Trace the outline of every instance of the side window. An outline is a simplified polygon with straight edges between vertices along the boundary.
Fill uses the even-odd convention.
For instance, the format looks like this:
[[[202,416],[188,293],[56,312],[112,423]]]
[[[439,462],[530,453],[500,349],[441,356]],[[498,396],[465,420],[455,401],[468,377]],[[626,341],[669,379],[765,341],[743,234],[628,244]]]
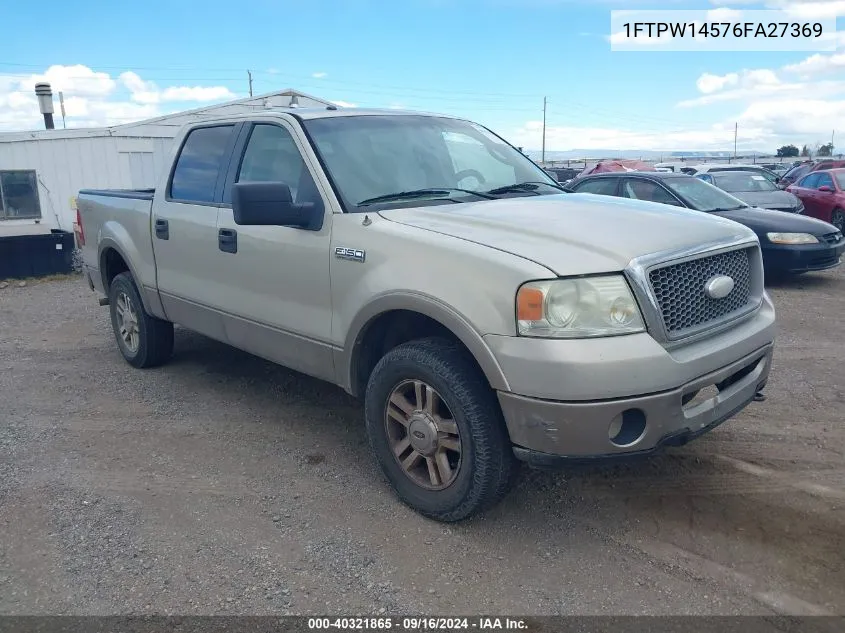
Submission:
[[[713,177],[709,174],[701,174],[697,175],[697,177],[705,182],[712,184],[713,182]]]
[[[244,153],[235,182],[280,182],[286,184],[290,189],[293,201],[298,204],[307,203],[321,204],[322,200],[312,177],[291,134],[284,128],[277,125],[265,124],[257,124],[253,128]]]
[[[226,125],[213,127],[197,128],[190,132],[182,148],[173,173],[170,189],[170,197],[175,200],[191,202],[214,202],[215,188],[219,174],[228,157],[226,151],[234,126]]]
[[[623,184],[622,191],[623,196],[628,198],[655,202],[677,206],[681,206],[677,199],[673,196],[661,186],[655,182],[639,179],[626,179]]]
[[[834,184],[831,175],[828,173],[822,173],[818,175],[818,179],[815,184],[816,190],[822,186],[827,186],[835,190]]]
[[[811,173],[803,178],[797,185],[802,188],[815,189],[821,173]]]
[[[35,171],[25,170],[16,170],[14,171],[0,171],[0,220],[8,219],[41,218],[40,203],[38,193],[38,181]]]
[[[605,195],[612,196],[616,195],[617,182],[617,178],[595,178],[597,179],[588,180],[580,184],[575,186],[574,190],[578,193],[590,193],[600,195]]]

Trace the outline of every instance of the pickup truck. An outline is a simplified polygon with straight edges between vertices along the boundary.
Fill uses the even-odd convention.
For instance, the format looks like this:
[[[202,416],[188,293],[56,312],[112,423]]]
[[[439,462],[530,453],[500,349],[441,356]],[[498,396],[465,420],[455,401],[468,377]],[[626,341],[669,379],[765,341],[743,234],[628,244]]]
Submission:
[[[770,371],[775,337],[775,311],[765,288],[759,240],[741,224],[693,211],[588,194],[567,193],[535,163],[486,127],[455,117],[390,110],[340,109],[280,108],[189,124],[176,136],[170,161],[154,190],[80,191],[78,199],[78,235],[88,285],[109,308],[117,347],[130,366],[146,368],[164,364],[172,355],[175,324],[338,386],[362,400],[367,434],[375,459],[398,498],[422,514],[443,522],[461,520],[492,506],[506,494],[519,464],[548,469],[576,461],[648,455],[665,446],[680,446],[721,424],[760,396]]]

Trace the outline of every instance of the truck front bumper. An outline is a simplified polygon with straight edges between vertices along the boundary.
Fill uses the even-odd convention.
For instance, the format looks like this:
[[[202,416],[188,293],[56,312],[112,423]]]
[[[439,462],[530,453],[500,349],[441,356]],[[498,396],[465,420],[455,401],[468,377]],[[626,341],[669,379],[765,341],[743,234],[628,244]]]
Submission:
[[[647,334],[605,339],[570,341],[533,340],[516,337],[489,339],[512,389],[497,392],[516,457],[535,465],[551,467],[561,462],[645,455],[667,445],[680,445],[712,429],[746,407],[767,382],[774,350],[774,310],[767,296],[756,316],[714,337],[674,350],[666,350]],[[524,372],[531,365],[535,371]]]

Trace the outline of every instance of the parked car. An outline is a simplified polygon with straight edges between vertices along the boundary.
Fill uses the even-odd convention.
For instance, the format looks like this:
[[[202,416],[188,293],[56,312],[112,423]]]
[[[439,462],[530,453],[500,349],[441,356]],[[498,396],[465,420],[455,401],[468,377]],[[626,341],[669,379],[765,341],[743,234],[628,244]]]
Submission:
[[[650,213],[636,213],[643,203],[567,194],[535,163],[486,128],[459,118],[387,110],[278,108],[189,124],[178,133],[154,191],[80,191],[78,205],[85,278],[109,309],[117,348],[130,365],[141,368],[164,364],[173,354],[174,323],[339,386],[364,401],[365,432],[381,470],[404,503],[440,521],[457,521],[495,503],[507,490],[517,459],[547,468],[581,459],[647,455],[665,445],[680,445],[712,429],[747,406],[766,384],[774,345],[775,310],[763,285],[763,265],[758,238],[747,228],[720,218],[652,205]],[[692,400],[704,388],[709,397]]]
[[[696,177],[729,193],[751,206],[761,208],[794,213],[803,213],[804,206],[800,199],[788,192],[780,189],[769,180],[755,172],[747,171],[729,171],[697,174]]]
[[[695,174],[737,171],[751,171],[763,176],[774,184],[778,184],[780,177],[770,170],[759,165],[747,164],[704,164],[695,167]]]
[[[780,179],[778,185],[781,189],[785,189],[808,173],[813,169],[814,163],[809,162],[796,165],[786,172]]]
[[[772,277],[829,269],[838,266],[845,246],[842,229],[817,219],[752,207],[730,194],[697,178],[679,174],[665,174],[657,172],[597,175],[579,179],[567,185],[567,190],[578,193],[590,193],[657,202],[662,204],[692,209],[738,222],[756,232],[761,245],[766,274]]]
[[[819,159],[814,163],[812,171],[826,170],[842,168],[845,168],[845,160],[823,159]]]
[[[829,222],[845,233],[845,169],[840,168],[828,170],[814,171],[806,175],[796,184],[790,185],[786,190],[802,200],[807,215]]]

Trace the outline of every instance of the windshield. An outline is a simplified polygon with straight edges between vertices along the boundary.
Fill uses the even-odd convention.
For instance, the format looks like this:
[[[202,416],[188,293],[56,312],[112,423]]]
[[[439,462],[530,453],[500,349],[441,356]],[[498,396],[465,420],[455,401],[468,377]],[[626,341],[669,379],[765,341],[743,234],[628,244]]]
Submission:
[[[724,173],[714,174],[714,180],[716,185],[723,190],[730,192],[752,192],[773,191],[778,190],[776,186],[763,176],[755,173],[735,172],[726,172]]]
[[[670,189],[690,204],[693,209],[706,212],[742,208],[748,206],[744,202],[714,186],[704,182],[696,177],[684,177],[682,178],[666,178],[665,183]]]
[[[528,182],[538,184],[521,190],[507,191],[507,195],[540,195],[561,193],[558,184],[525,156],[482,127],[470,122],[442,117],[409,115],[365,115],[334,117],[306,120],[304,124],[347,210],[364,211],[371,207],[361,203],[402,193],[418,193],[389,202],[394,205],[417,205],[424,196],[444,203],[483,200],[476,194]]]

